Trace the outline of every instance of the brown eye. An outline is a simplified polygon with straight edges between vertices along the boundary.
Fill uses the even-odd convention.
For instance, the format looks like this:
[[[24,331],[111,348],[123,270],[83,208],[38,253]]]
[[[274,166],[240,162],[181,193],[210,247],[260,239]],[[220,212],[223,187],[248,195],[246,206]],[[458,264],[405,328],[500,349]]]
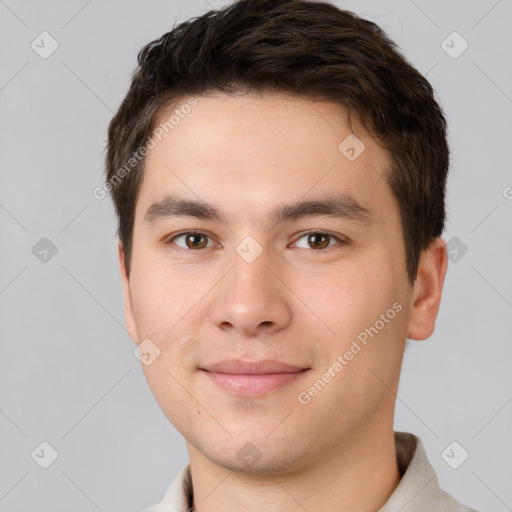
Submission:
[[[203,248],[207,246],[208,241],[206,236],[201,234],[187,234],[189,235],[185,235],[186,244],[188,248],[193,249],[199,249]]]
[[[308,235],[308,243],[311,248],[318,249],[323,249],[329,246],[330,236],[326,234],[320,233],[313,233]]]
[[[172,243],[182,249],[189,249],[196,250],[201,249],[208,248],[212,246],[210,237],[202,233],[196,232],[186,232],[178,235],[171,239],[168,243]]]
[[[348,242],[337,236],[324,232],[317,231],[319,232],[312,232],[304,234],[294,242],[293,246],[303,249],[313,249],[317,252],[336,246],[340,247],[346,245]]]

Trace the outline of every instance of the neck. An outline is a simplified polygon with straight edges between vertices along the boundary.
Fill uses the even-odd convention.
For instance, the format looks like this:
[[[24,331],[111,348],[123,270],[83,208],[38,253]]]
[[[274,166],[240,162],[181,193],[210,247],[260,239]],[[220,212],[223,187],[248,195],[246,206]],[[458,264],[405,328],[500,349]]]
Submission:
[[[302,509],[310,512],[328,510],[359,512],[373,512],[381,508],[398,485],[400,478],[397,462],[392,427],[385,431],[381,428],[363,430],[359,427],[358,431],[324,453],[320,454],[310,463],[295,471],[267,475],[233,471],[220,466],[208,459],[198,450],[188,443],[194,497],[192,505],[196,512],[238,512],[242,510],[246,512],[295,512]]]

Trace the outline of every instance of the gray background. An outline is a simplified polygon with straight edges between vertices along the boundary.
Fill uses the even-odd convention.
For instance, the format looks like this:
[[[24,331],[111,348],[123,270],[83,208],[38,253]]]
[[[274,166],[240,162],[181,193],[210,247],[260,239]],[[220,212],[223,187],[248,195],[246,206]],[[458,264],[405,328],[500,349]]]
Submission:
[[[102,182],[107,124],[125,95],[140,47],[171,29],[173,24],[222,4],[212,1],[26,1],[0,0],[0,91],[1,157],[0,220],[2,247],[0,258],[1,353],[0,364],[0,511],[137,511],[160,500],[177,470],[188,459],[183,439],[162,414],[148,388],[124,326],[121,287],[116,258],[115,219],[110,199],[96,200],[91,191]],[[443,487],[454,496],[480,510],[512,510],[511,378],[512,276],[510,265],[512,250],[512,173],[512,65],[512,0],[411,1],[354,1],[336,3],[380,24],[422,73],[427,74],[448,117],[452,160],[448,189],[448,221],[445,236],[453,252],[435,335],[427,341],[408,344],[396,412],[396,428],[420,435]],[[458,469],[451,469],[440,454],[454,440],[470,455]],[[469,48],[456,59],[446,53],[441,43],[455,30],[469,43]],[[44,60],[30,46],[46,30],[60,45],[53,54]],[[57,247],[57,254],[44,256],[32,247],[45,236]],[[51,454],[39,445],[46,440],[58,453],[58,458],[47,470],[40,467]],[[462,40],[451,38],[452,52],[461,48]],[[457,447],[451,460],[462,457]]]

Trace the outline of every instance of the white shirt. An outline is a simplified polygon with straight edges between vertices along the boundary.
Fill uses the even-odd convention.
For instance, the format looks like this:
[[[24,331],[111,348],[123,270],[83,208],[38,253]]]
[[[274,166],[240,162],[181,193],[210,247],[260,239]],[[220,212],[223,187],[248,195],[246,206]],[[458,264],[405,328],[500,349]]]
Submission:
[[[477,511],[461,504],[448,494],[440,489],[437,477],[427,458],[426,454],[421,442],[416,436],[407,433],[395,432],[395,442],[398,466],[402,477],[397,487],[386,503],[378,512],[474,512]],[[160,503],[143,512],[192,512],[192,486],[190,468],[190,463],[186,463],[178,472],[163,499]]]

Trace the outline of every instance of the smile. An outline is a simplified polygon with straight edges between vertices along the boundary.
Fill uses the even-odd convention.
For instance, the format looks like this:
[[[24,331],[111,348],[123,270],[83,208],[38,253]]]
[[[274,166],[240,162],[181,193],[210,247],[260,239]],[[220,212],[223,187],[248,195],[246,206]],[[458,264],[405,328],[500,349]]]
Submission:
[[[234,374],[215,372],[202,370],[205,375],[218,387],[222,389],[238,396],[254,397],[264,395],[274,391],[300,378],[309,369],[303,369],[295,372],[277,373],[251,374]]]

